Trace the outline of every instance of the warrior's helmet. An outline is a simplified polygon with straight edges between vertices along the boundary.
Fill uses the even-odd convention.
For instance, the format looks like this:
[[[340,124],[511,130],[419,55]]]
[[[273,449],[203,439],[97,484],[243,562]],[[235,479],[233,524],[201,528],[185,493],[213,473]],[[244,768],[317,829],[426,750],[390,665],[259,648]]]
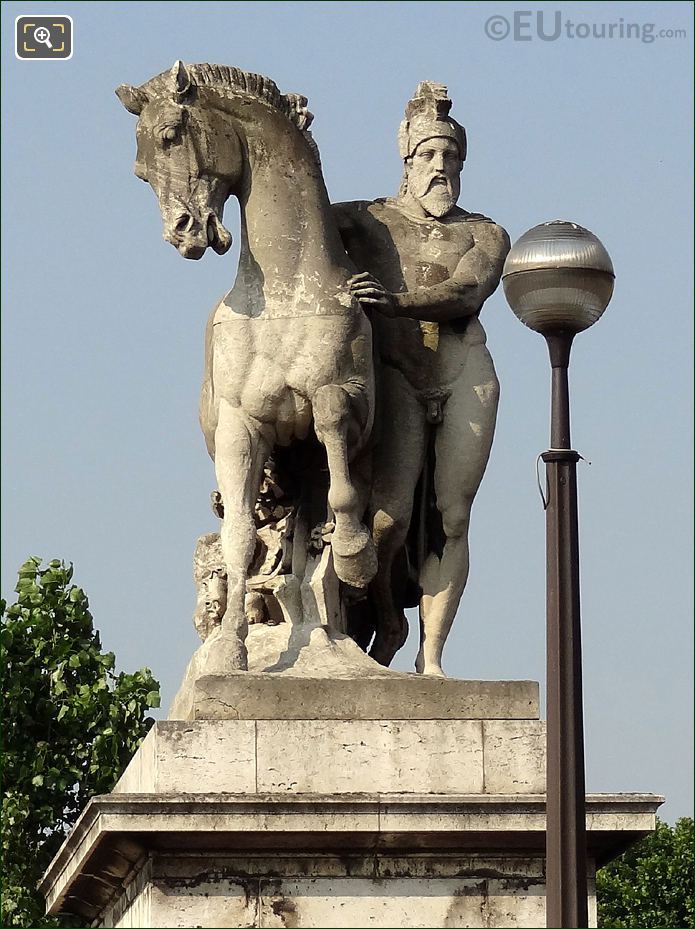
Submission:
[[[428,81],[422,81],[418,85],[414,95],[406,106],[404,119],[399,128],[398,140],[401,157],[405,160],[411,156],[419,144],[428,139],[439,137],[452,139],[457,144],[462,162],[465,161],[467,150],[466,130],[449,115],[452,103],[448,96],[447,89],[444,85]]]

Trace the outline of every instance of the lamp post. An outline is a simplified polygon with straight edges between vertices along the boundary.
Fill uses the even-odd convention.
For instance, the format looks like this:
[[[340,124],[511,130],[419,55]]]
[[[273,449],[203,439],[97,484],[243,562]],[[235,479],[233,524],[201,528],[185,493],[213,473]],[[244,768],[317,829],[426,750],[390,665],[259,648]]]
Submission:
[[[547,755],[546,816],[546,926],[565,929],[588,926],[586,856],[584,740],[583,725],[576,464],[580,456],[571,448],[568,376],[569,357],[574,336],[598,320],[613,295],[614,275],[611,259],[598,238],[579,225],[559,220],[533,227],[515,243],[507,258],[503,273],[504,290],[509,305],[523,323],[544,336],[548,346],[552,371],[551,406],[551,447],[541,455],[546,464],[547,496],[546,516],[547,574]]]

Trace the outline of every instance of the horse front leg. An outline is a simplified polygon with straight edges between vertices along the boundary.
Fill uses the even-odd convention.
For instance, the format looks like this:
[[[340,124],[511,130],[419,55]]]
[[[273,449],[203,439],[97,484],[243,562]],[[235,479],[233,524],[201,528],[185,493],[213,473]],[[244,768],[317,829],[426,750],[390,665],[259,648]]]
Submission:
[[[227,602],[218,636],[216,669],[220,673],[237,670],[246,670],[248,666],[246,642],[248,626],[245,610],[246,583],[249,566],[253,556],[256,543],[256,530],[253,513],[260,486],[263,468],[269,452],[268,444],[239,409],[222,400],[220,405],[218,422],[215,431],[215,470],[224,508],[224,515],[220,536],[227,577]]]
[[[325,385],[317,390],[312,400],[315,430],[326,451],[329,474],[328,503],[334,515],[335,527],[332,539],[333,561],[336,574],[341,581],[354,587],[365,588],[372,579],[377,570],[376,552],[369,532],[362,521],[363,502],[350,473],[350,441],[356,447],[361,431],[353,409],[353,400],[347,390],[337,385]]]

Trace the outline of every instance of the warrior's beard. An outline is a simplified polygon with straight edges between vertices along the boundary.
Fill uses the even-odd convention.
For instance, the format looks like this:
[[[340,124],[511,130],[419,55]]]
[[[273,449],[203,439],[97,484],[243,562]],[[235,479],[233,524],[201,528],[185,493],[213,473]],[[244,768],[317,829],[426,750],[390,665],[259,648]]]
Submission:
[[[444,216],[450,212],[456,204],[457,199],[447,182],[447,186],[437,184],[432,189],[422,196],[418,198],[421,204],[427,213],[435,217],[440,218]]]
[[[440,175],[434,178],[430,176],[422,177],[414,176],[412,172],[408,178],[408,190],[420,203],[425,211],[430,215],[440,218],[449,213],[456,204],[460,191],[460,184]]]

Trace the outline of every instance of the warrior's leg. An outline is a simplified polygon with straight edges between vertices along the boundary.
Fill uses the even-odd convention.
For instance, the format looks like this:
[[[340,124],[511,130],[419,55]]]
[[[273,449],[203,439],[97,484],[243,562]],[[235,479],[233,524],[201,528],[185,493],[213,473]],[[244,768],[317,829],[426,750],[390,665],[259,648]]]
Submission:
[[[370,505],[373,538],[377,549],[378,572],[370,588],[377,614],[377,632],[369,654],[386,667],[405,642],[407,635],[407,622],[401,606],[394,601],[393,576],[394,560],[405,544],[411,520],[416,485],[422,471],[426,442],[425,410],[406,379],[395,369],[383,365],[379,373],[378,420],[375,427],[373,472],[374,480]]]
[[[420,673],[443,675],[441,664],[442,652],[468,578],[469,564],[468,532],[471,507],[486,468],[494,433],[499,393],[499,386],[490,355],[484,345],[470,347],[464,371],[456,383],[444,409],[443,423],[437,428],[435,443],[435,488],[437,507],[441,514],[445,541],[441,558],[432,552],[428,554],[420,576],[422,591],[420,610],[421,642],[415,669]]]
[[[215,433],[215,470],[224,508],[224,516],[220,535],[227,576],[227,606],[219,633],[220,665],[222,670],[245,670],[247,666],[247,653],[245,643],[248,627],[244,608],[247,574],[256,543],[256,530],[253,515],[253,510],[260,486],[263,466],[269,452],[268,444],[241,411],[223,400],[220,405],[218,422]]]

